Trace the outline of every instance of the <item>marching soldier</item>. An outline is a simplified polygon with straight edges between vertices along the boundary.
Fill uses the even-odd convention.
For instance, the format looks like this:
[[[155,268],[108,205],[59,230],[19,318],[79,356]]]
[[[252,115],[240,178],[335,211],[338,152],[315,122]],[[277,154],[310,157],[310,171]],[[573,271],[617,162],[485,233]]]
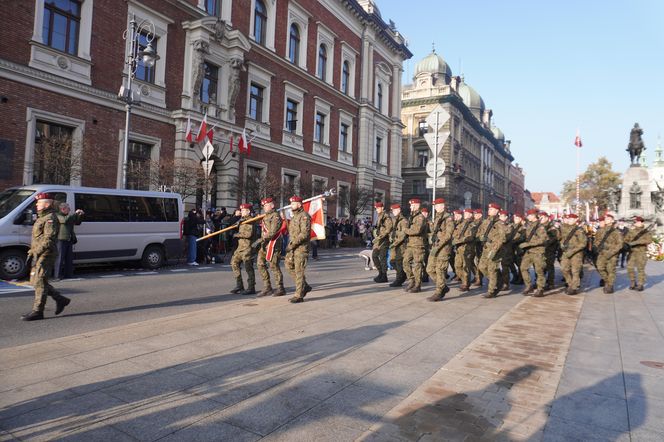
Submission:
[[[442,198],[438,198],[433,201],[435,213],[435,219],[432,230],[432,242],[427,267],[427,273],[435,279],[436,287],[434,294],[428,300],[434,302],[442,300],[449,289],[446,283],[448,269],[452,247],[452,238],[455,226],[452,216],[445,213],[445,200]]]
[[[406,247],[407,236],[405,232],[408,226],[408,220],[401,214],[401,206],[398,204],[391,204],[391,210],[393,218],[393,226],[390,251],[391,263],[396,272],[396,280],[389,284],[390,287],[401,287],[407,278],[404,269],[404,262],[403,257]]]
[[[455,269],[460,281],[460,291],[465,292],[470,290],[470,286],[471,268],[473,264],[473,259],[475,246],[474,241],[475,239],[473,214],[472,209],[466,208],[463,213],[463,219],[460,224],[456,227],[453,236],[453,244],[456,248],[455,265]]]
[[[311,286],[306,282],[305,272],[309,250],[311,231],[311,220],[310,216],[302,207],[302,197],[293,195],[290,199],[291,210],[293,214],[288,226],[289,242],[286,248],[286,266],[291,276],[296,281],[296,288],[295,295],[288,300],[292,303],[298,303],[303,302],[306,294],[312,290]]]
[[[510,223],[508,211],[502,209],[499,213],[500,222],[503,224],[506,236],[506,240],[500,252],[501,256],[500,283],[500,290],[505,291],[510,289],[510,275],[514,260],[513,240],[517,230],[516,226]]]
[[[534,267],[537,280],[537,290],[533,296],[538,297],[544,296],[545,276],[544,272],[545,268],[545,248],[549,240],[549,236],[544,227],[538,220],[538,209],[532,209],[527,212],[527,218],[528,222],[525,228],[525,240],[518,247],[524,251],[520,267],[522,278],[526,286],[523,292],[524,297],[532,294],[533,290],[532,282],[529,271],[531,266]]]
[[[234,236],[238,241],[238,245],[233,254],[230,262],[232,270],[236,280],[236,287],[229,292],[236,294],[249,295],[256,294],[255,287],[255,276],[253,264],[253,254],[252,244],[255,239],[255,231],[254,227],[251,223],[239,224],[238,231]],[[244,203],[240,205],[240,220],[236,223],[241,223],[249,219],[251,211],[252,205],[248,203]],[[244,265],[244,269],[247,274],[247,289],[244,288],[241,270],[242,265]]]
[[[645,228],[642,217],[638,216],[634,218],[634,226],[625,235],[625,242],[629,249],[627,257],[627,270],[630,281],[630,290],[643,291],[646,278],[645,269],[647,261],[647,247],[652,241],[652,236],[650,232],[650,228]]]
[[[407,243],[406,250],[404,254],[404,269],[409,283],[404,291],[414,293],[421,292],[421,288],[426,238],[428,225],[426,220],[420,211],[420,204],[421,202],[419,198],[414,198],[409,201],[410,207],[410,212],[409,225],[404,231],[408,238]]]
[[[604,227],[600,227],[597,232],[595,239],[597,246],[597,255],[596,266],[604,283],[604,293],[609,294],[614,292],[614,284],[616,276],[616,265],[618,254],[623,246],[623,236],[616,227],[614,221],[614,216],[607,212],[604,217]]]
[[[478,266],[482,251],[482,243],[478,240],[479,230],[482,225],[483,219],[483,214],[482,209],[475,209],[473,213],[474,223],[474,227],[475,239],[474,243],[473,264],[472,268],[474,276],[474,280],[473,285],[477,287],[481,287],[482,285],[483,276]]]
[[[30,283],[34,288],[35,296],[31,312],[22,316],[23,321],[44,320],[44,312],[47,296],[51,296],[56,303],[55,315],[59,315],[70,302],[70,299],[63,296],[53,287],[49,284],[48,279],[53,269],[57,253],[57,247],[59,223],[53,206],[54,202],[52,194],[40,193],[35,195],[37,214],[37,218],[33,226],[31,247],[28,253],[28,257],[33,262],[30,277]]]
[[[580,289],[580,285],[581,273],[583,265],[583,253],[587,245],[587,237],[582,227],[578,225],[578,216],[575,214],[567,214],[565,218],[563,219],[564,223],[561,227],[561,236],[562,240],[560,246],[562,251],[561,266],[561,270],[567,285],[566,294],[570,295],[574,295],[578,293]]]
[[[511,270],[512,274],[512,284],[517,285],[522,285],[523,281],[520,270],[522,255],[523,257],[522,250],[518,247],[525,239],[525,229],[524,218],[521,213],[514,213],[513,218],[513,223],[515,230],[513,237],[513,262]]]
[[[258,269],[264,284],[264,288],[258,295],[259,297],[271,295],[276,296],[282,296],[286,294],[283,284],[283,275],[279,263],[281,255],[283,230],[282,229],[283,221],[277,212],[272,198],[268,197],[261,200],[261,203],[265,216],[261,222],[261,237],[257,242],[258,249],[257,264]],[[268,265],[274,276],[277,287],[276,291],[273,290],[268,269]]]
[[[504,224],[500,224],[498,215],[500,208],[499,204],[491,203],[488,209],[488,216],[479,230],[482,234],[478,236],[483,245],[481,257],[478,266],[478,270],[489,278],[487,292],[482,296],[486,298],[492,298],[496,297],[499,291],[498,283],[499,277],[499,264],[501,260],[500,253],[506,239],[506,234]]]
[[[459,280],[455,265],[456,257],[456,247],[452,244],[450,255],[450,260],[449,264],[454,274],[453,282]],[[463,211],[458,209],[457,209],[452,212],[455,231],[458,225],[463,221]]]
[[[546,279],[545,290],[549,290],[555,288],[555,262],[558,250],[560,238],[560,232],[551,221],[547,212],[541,211],[539,214],[540,222],[545,228],[549,237],[549,239],[545,248],[545,269]]]
[[[423,267],[422,282],[429,282],[429,275],[426,268],[426,263],[427,265],[429,257],[431,242],[431,234],[433,226],[432,222],[429,218],[429,209],[426,207],[422,207],[420,211],[422,215],[426,221],[426,231],[424,245],[424,252]]]
[[[373,242],[372,259],[379,273],[373,280],[377,283],[388,282],[387,273],[387,257],[389,246],[389,241],[393,228],[393,222],[390,216],[384,210],[384,203],[379,201],[373,205],[378,215],[375,230],[375,236]]]

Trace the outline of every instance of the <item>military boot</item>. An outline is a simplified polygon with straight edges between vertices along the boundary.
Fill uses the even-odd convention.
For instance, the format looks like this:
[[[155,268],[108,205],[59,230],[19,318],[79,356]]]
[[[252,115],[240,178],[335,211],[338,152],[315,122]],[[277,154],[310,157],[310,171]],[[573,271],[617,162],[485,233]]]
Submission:
[[[255,295],[256,293],[255,287],[253,286],[251,286],[247,288],[247,289],[240,292],[241,295]]]
[[[303,293],[302,297],[306,296],[306,294],[312,291],[312,287],[307,283],[305,283],[304,291],[304,295]]]
[[[277,289],[273,294],[273,296],[277,297],[278,296],[282,296],[286,295],[286,291],[283,285],[280,285]]]
[[[614,289],[612,285],[611,286],[607,285],[606,287],[605,285],[605,292],[606,294],[610,294],[614,293]]]
[[[636,285],[636,290],[640,292],[643,291],[644,291],[644,286],[642,285],[638,285],[637,287]]]
[[[535,297],[543,297],[545,296],[544,291],[544,289],[539,289],[532,295]]]
[[[441,292],[439,293],[435,293],[431,296],[427,298],[428,301],[433,302],[437,302],[442,300],[449,291],[449,287],[445,286]]]
[[[466,292],[470,290],[470,288],[469,287],[465,285],[461,285],[459,288],[460,291],[462,292]]]
[[[289,300],[290,303],[299,303],[304,302],[304,301],[303,297],[297,296],[293,296],[295,297],[291,297]]]
[[[21,319],[24,321],[32,321],[45,319],[44,318],[43,312],[35,311],[31,311],[30,313],[22,315]]]
[[[510,289],[510,285],[508,284],[503,284],[503,285],[500,289],[500,291],[509,291]]]
[[[570,288],[566,291],[566,294],[572,296],[577,294],[578,293],[577,290]]]
[[[230,293],[234,294],[238,294],[245,290],[244,289],[243,282],[241,278],[237,278],[236,281],[236,287],[231,290],[230,289]]]
[[[404,280],[398,277],[393,281],[393,282],[389,284],[389,287],[401,287],[403,284]]]
[[[409,290],[407,291],[410,293],[417,293],[421,292],[421,286],[417,285],[415,285]]]
[[[70,299],[61,295],[57,295],[59,296],[55,298],[56,306],[55,315],[59,315],[65,308],[65,307],[69,305],[71,301]]]
[[[629,288],[631,290],[636,290],[636,288],[637,288],[635,283],[633,282],[631,282]]]
[[[273,290],[271,287],[272,286],[266,286],[262,291],[257,294],[257,297],[261,297],[268,296],[272,295],[274,291]]]
[[[408,283],[404,290],[404,291],[409,292],[415,285],[414,281],[412,280],[408,280]]]
[[[483,294],[482,297],[485,298],[496,298],[498,295],[499,291],[500,290],[496,289],[494,290],[493,290]]]
[[[388,281],[387,274],[382,272],[377,275],[377,276],[373,278],[374,282],[379,283],[389,282]]]
[[[528,285],[524,290],[522,293],[525,296],[531,296],[534,289],[533,289],[532,285]]]

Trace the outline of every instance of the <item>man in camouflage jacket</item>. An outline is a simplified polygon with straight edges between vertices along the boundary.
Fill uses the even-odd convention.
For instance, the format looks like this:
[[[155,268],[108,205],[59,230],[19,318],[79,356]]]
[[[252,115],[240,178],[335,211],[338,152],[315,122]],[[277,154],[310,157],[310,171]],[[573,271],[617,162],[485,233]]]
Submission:
[[[597,253],[596,266],[604,283],[604,293],[610,294],[614,292],[614,284],[616,276],[616,266],[618,255],[624,244],[624,237],[616,227],[613,214],[607,213],[604,217],[604,227],[600,227],[596,233],[595,240]]]
[[[526,286],[523,292],[524,297],[532,294],[533,290],[532,282],[529,271],[530,267],[534,267],[537,280],[537,290],[533,296],[538,297],[544,296],[544,289],[546,280],[544,272],[545,270],[545,248],[550,238],[544,227],[540,224],[537,209],[532,209],[527,212],[527,223],[525,229],[525,239],[518,247],[524,251],[520,268],[522,277]]]
[[[434,294],[428,300],[434,302],[442,300],[449,289],[446,283],[448,267],[452,250],[452,239],[455,226],[453,217],[445,212],[445,200],[442,198],[438,198],[433,201],[435,218],[432,229],[432,242],[427,267],[427,273],[435,279],[436,287]]]
[[[643,291],[646,278],[645,269],[648,258],[647,255],[647,247],[652,241],[652,236],[649,229],[644,226],[642,217],[637,216],[634,220],[634,226],[625,235],[625,242],[629,249],[627,259],[627,270],[630,281],[630,289],[639,291]]]
[[[261,237],[251,246],[258,249],[257,260],[257,266],[265,287],[257,296],[282,296],[286,294],[283,282],[283,275],[279,264],[283,240],[282,235],[283,233],[282,226],[284,222],[281,217],[275,210],[275,206],[272,198],[268,197],[260,201],[263,208],[265,215],[261,222]],[[273,290],[268,269],[268,265],[274,276],[277,289]]]
[[[404,269],[403,256],[406,248],[407,236],[405,232],[408,226],[408,219],[403,216],[401,212],[401,206],[398,204],[392,204],[391,209],[394,227],[392,231],[390,247],[390,257],[391,263],[396,272],[396,280],[389,284],[390,287],[401,287],[407,278]]]
[[[253,224],[250,223],[240,224],[249,219],[251,212],[252,205],[248,203],[244,203],[240,205],[241,218],[238,222],[238,231],[234,236],[238,241],[238,245],[233,254],[230,262],[232,271],[236,281],[236,287],[229,291],[234,294],[250,295],[256,294],[255,287],[255,276],[253,263],[254,255],[252,245],[255,239],[255,230]],[[247,273],[247,289],[244,288],[241,270],[242,265]]]
[[[475,248],[475,238],[473,214],[472,209],[466,208],[463,213],[463,220],[457,225],[453,234],[453,244],[456,249],[455,264],[456,273],[460,280],[460,291],[465,292],[470,290],[470,280],[473,263],[474,252]]]
[[[420,198],[414,198],[409,201],[410,207],[410,212],[409,225],[404,231],[408,239],[406,249],[404,256],[404,269],[409,282],[405,291],[414,293],[421,292],[421,287],[423,272],[425,253],[425,243],[427,239],[428,224],[425,218],[420,211]]]
[[[390,237],[393,229],[393,222],[390,216],[384,211],[384,203],[379,201],[373,205],[378,215],[375,230],[375,235],[373,242],[372,259],[379,273],[373,280],[377,283],[388,282],[387,273],[387,257]]]
[[[295,280],[296,286],[295,295],[288,300],[292,303],[298,303],[303,302],[306,295],[312,289],[309,285],[306,280],[305,272],[309,253],[309,249],[311,234],[311,216],[302,208],[302,198],[299,196],[294,196],[290,198],[291,211],[293,215],[288,224],[289,242],[286,248],[286,266],[291,276]]]
[[[587,237],[582,227],[578,225],[578,216],[575,214],[567,214],[561,227],[560,234],[562,239],[560,245],[562,251],[561,264],[561,269],[567,285],[566,294],[570,295],[574,295],[578,293],[580,289],[580,277],[583,265],[584,251],[587,245]]]
[[[499,267],[501,259],[501,251],[506,239],[505,225],[500,222],[498,215],[500,208],[499,204],[491,203],[488,209],[488,216],[479,230],[482,234],[477,236],[483,245],[481,257],[478,266],[478,270],[489,278],[487,292],[482,296],[486,298],[492,298],[497,296],[499,290],[498,283],[500,275]]]

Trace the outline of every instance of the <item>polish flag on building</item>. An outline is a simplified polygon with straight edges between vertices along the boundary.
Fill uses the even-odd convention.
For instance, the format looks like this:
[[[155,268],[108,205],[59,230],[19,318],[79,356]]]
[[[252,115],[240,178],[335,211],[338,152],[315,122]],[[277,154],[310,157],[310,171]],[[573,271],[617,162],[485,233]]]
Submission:
[[[317,198],[313,200],[303,203],[303,209],[311,216],[311,239],[317,239],[322,240],[326,238],[325,231],[325,218],[323,210],[323,198]]]
[[[203,141],[207,135],[207,112],[206,112],[199,128],[198,134],[196,138],[196,142],[199,143]]]
[[[574,145],[579,148],[582,147],[582,142],[578,130],[575,139]]]
[[[185,138],[188,143],[193,143],[193,135],[192,131],[191,120],[189,116],[188,119],[186,128],[185,133]]]
[[[250,140],[247,139],[246,132],[246,127],[243,131],[238,143],[238,151],[241,153],[245,153],[250,156],[251,147]]]
[[[216,126],[215,124],[214,126],[207,131],[207,137],[211,144],[213,142],[214,134],[214,130]]]

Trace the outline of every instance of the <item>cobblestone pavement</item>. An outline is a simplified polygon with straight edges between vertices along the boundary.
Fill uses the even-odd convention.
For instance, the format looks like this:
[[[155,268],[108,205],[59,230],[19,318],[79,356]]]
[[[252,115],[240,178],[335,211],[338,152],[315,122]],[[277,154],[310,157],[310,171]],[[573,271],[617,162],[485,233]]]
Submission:
[[[316,285],[303,304],[291,305],[282,298],[248,298],[182,314],[0,350],[0,441],[11,440],[280,440],[284,441],[419,440],[664,440],[664,320],[664,265],[649,263],[649,284],[645,292],[628,291],[621,271],[615,295],[604,295],[597,287],[597,273],[588,270],[584,284],[592,290],[572,298],[558,292],[541,299],[525,298],[514,291],[494,299],[480,298],[481,289],[460,295],[455,285],[443,303],[426,302],[432,287],[417,295],[373,283],[355,258],[335,261],[329,270],[341,275],[339,281]]]

